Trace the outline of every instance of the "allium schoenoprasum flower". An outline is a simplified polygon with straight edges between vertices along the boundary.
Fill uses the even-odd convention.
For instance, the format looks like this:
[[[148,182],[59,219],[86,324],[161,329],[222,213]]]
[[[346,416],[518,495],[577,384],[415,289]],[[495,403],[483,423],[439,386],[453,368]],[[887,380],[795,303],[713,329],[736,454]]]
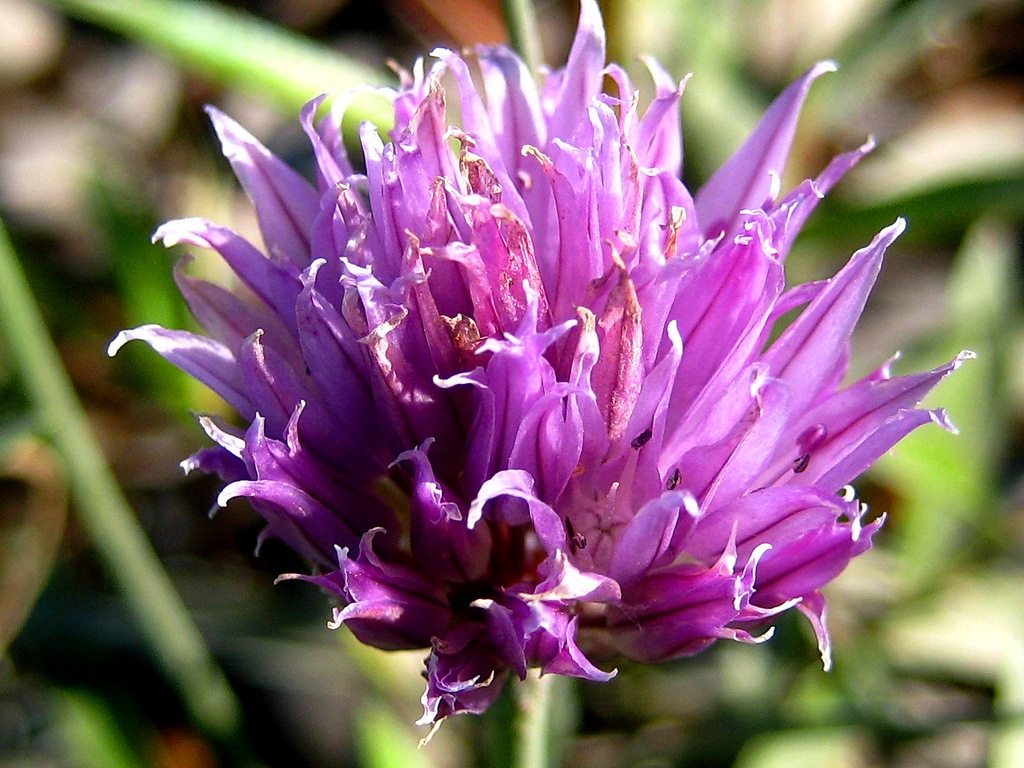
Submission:
[[[794,607],[810,618],[827,667],[830,653],[822,588],[868,547],[882,519],[870,518],[847,485],[910,431],[930,421],[951,429],[942,411],[917,408],[923,396],[967,355],[930,372],[893,377],[887,364],[854,383],[845,383],[852,332],[889,246],[905,226],[897,220],[829,280],[786,288],[783,267],[795,235],[823,195],[870,150],[870,143],[836,158],[818,177],[780,195],[779,182],[802,103],[814,80],[834,66],[817,64],[778,98],[747,141],[694,197],[680,180],[682,157],[679,111],[683,87],[652,61],[653,95],[643,112],[625,70],[605,61],[604,31],[595,0],[585,0],[567,65],[537,81],[508,48],[479,48],[470,59],[439,48],[386,94],[394,103],[395,125],[386,144],[369,124],[360,131],[365,174],[348,159],[339,132],[340,105],[317,123],[318,99],[300,114],[316,160],[316,184],[306,182],[227,116],[209,109],[225,154],[256,207],[265,253],[226,227],[196,218],[168,222],[154,239],[217,250],[252,294],[248,300],[177,270],[180,290],[209,337],[147,325],[118,335],[110,349],[137,338],[220,394],[249,425],[243,430],[203,416],[199,422],[215,444],[183,462],[186,469],[217,473],[226,482],[218,503],[245,496],[268,523],[264,535],[278,537],[317,564],[310,580],[338,595],[332,626],[345,625],[364,643],[384,649],[429,649],[423,723],[488,708],[509,676],[525,677],[528,669],[607,681],[610,656],[652,663],[695,653],[721,638],[758,643],[777,614]],[[445,100],[457,98],[462,125],[450,125]]]

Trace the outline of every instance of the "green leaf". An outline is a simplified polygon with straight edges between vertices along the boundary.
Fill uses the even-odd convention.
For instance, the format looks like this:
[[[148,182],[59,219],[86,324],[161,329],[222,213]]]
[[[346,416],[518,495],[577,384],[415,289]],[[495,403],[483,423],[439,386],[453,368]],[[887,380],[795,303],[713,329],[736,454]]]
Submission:
[[[365,66],[335,51],[250,15],[198,0],[46,0],[49,4],[71,16],[128,37],[167,55],[178,64],[221,85],[240,89],[264,98],[291,114],[312,98],[326,92],[334,94],[369,85],[381,85],[393,79],[388,74]],[[345,129],[350,136],[361,122],[369,120],[385,131],[393,120],[385,100],[366,91],[354,99],[346,112]]]
[[[1009,176],[1002,178],[988,177],[955,181],[896,198],[867,204],[828,199],[805,226],[801,236],[805,244],[811,240],[850,242],[858,247],[872,238],[875,233],[899,217],[908,220],[908,228],[904,237],[906,241],[937,243],[957,238],[982,215],[995,215],[1019,219],[1024,208],[1024,176]]]
[[[73,764],[82,768],[145,768],[145,764],[134,750],[113,714],[98,697],[78,692],[63,692],[58,695],[55,708],[57,733],[62,746],[68,756],[73,756]]]
[[[92,179],[90,199],[95,221],[103,235],[112,262],[113,276],[117,286],[119,303],[123,311],[125,324],[130,327],[153,323],[169,328],[189,328],[191,322],[173,277],[173,254],[166,249],[150,242],[150,235],[156,229],[156,215],[139,204],[138,196],[109,178],[98,176]],[[187,394],[192,388],[191,380],[185,374],[144,349],[128,347],[118,355],[119,370],[126,379],[143,391],[161,399],[171,412],[183,414],[194,407]]]
[[[433,764],[428,758],[426,752],[417,748],[418,740],[406,725],[385,705],[374,702],[363,703],[357,712],[356,723],[358,737],[357,746],[360,757],[360,764],[369,768],[432,768]]]

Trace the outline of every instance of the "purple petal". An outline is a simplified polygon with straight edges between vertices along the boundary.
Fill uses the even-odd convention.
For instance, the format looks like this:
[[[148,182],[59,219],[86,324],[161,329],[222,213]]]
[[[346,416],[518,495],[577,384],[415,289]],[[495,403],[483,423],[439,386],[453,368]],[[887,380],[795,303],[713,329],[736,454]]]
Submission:
[[[708,181],[699,191],[695,201],[698,217],[705,236],[710,239],[723,232],[730,233],[735,227],[738,216],[742,210],[764,208],[769,199],[773,174],[778,178],[782,177],[801,107],[813,81],[822,74],[836,70],[835,63],[826,61],[816,64],[799,80],[790,85],[773,103],[751,135],[742,146]]]
[[[274,313],[246,301],[235,294],[215,284],[191,277],[184,271],[191,258],[180,259],[174,270],[174,278],[194,317],[210,335],[237,353],[245,339],[258,330],[262,330],[277,349],[297,351],[294,341],[287,328]]]
[[[541,567],[550,571],[544,581],[537,587],[538,591],[522,596],[532,602],[537,601],[570,603],[576,600],[597,603],[617,603],[621,601],[621,591],[619,585],[615,579],[592,572],[579,570],[570,561],[564,551],[556,550],[554,555]]]
[[[221,142],[223,153],[231,164],[235,174],[253,202],[269,254],[279,261],[289,261],[302,269],[309,263],[309,232],[319,209],[319,197],[314,189],[292,169],[282,162],[239,125],[211,105],[206,110]]]
[[[597,207],[597,184],[593,174],[583,167],[566,151],[555,145],[550,156],[528,148],[530,156],[539,163],[543,175],[533,181],[536,186],[549,186],[553,202],[555,217],[551,230],[535,230],[535,248],[540,272],[548,289],[548,298],[551,303],[553,316],[557,318],[572,316],[576,306],[586,306],[585,291],[588,282],[601,276],[605,269]]]
[[[849,483],[907,434],[923,424],[933,422],[952,430],[942,411],[919,410],[915,408],[935,385],[964,362],[973,357],[973,353],[963,352],[948,364],[926,373],[890,378],[886,371],[882,378],[870,376],[826,399],[791,426],[789,430],[790,441],[782,440],[780,446],[792,445],[788,452],[780,453],[770,469],[765,472],[762,481],[769,483],[779,480],[798,485],[816,485],[826,488],[839,488]],[[813,429],[822,435],[813,445],[801,445],[799,437]]]
[[[341,134],[338,128],[340,118],[335,116],[343,114],[349,97],[341,96],[332,107],[332,114],[323,120],[319,129],[315,124],[316,113],[327,98],[322,95],[308,102],[300,112],[300,122],[312,145],[317,165],[319,187],[322,194],[343,183],[353,175],[353,170],[348,160]]]
[[[416,723],[422,725],[434,723],[446,717],[460,713],[480,714],[490,707],[500,694],[509,673],[508,668],[503,665],[491,641],[489,629],[483,624],[461,624],[435,640],[431,654],[427,661],[427,688],[423,695],[424,714]]]
[[[860,524],[860,512],[848,523],[837,523],[812,529],[789,541],[775,541],[772,548],[764,557],[759,567],[756,593],[752,601],[757,605],[768,608],[817,591],[843,571],[850,561],[870,548],[872,536],[882,523],[882,518],[862,528]]]
[[[541,147],[547,143],[547,128],[542,114],[536,85],[523,61],[505,47],[487,47],[477,50],[486,93],[489,121],[493,128],[496,142],[501,152],[503,164],[510,176],[514,178],[523,165],[522,148],[527,145]]]
[[[783,289],[783,271],[776,254],[768,242],[767,225],[760,219],[750,219],[741,234],[736,235],[733,242],[717,250],[683,277],[670,318],[678,323],[683,345],[683,359],[674,397],[675,419],[713,378],[727,379],[746,367],[759,349],[768,311]]]
[[[268,480],[240,480],[227,485],[218,496],[217,504],[223,508],[234,498],[249,498],[255,508],[267,521],[268,525],[261,540],[269,536],[278,538],[294,549],[322,564],[331,564],[335,555],[335,546],[355,546],[361,533],[347,524],[345,520],[303,491],[287,482]]]
[[[631,146],[636,153],[639,164],[645,168],[657,169],[678,178],[682,171],[682,138],[679,128],[679,102],[688,78],[676,83],[664,68],[650,57],[643,57],[643,61],[650,72],[656,87],[655,97],[637,127],[636,135],[631,138]]]
[[[789,251],[800,229],[820,201],[841,178],[874,148],[874,141],[870,139],[857,149],[837,156],[815,180],[805,182],[787,195],[771,213],[771,218],[777,222],[777,232],[775,236],[775,247],[783,259]]]
[[[294,315],[295,300],[301,288],[299,280],[290,271],[268,259],[249,243],[227,227],[218,226],[203,219],[194,218],[171,221],[159,227],[153,236],[153,242],[162,241],[168,247],[183,243],[217,250],[246,286],[250,288],[265,305],[274,311],[292,333],[296,335]]]
[[[603,312],[596,321],[600,340],[600,354],[593,371],[592,386],[607,426],[610,439],[614,441],[622,437],[631,418],[643,384],[642,352],[643,348],[641,311],[634,285],[625,270],[621,269],[615,286],[611,291]]]
[[[386,546],[395,540],[398,524],[394,513],[365,486],[365,476],[360,476],[360,469],[372,478],[380,474],[381,468],[376,466],[376,471],[368,471],[356,464],[336,465],[328,464],[304,448],[300,436],[300,428],[303,422],[303,411],[300,406],[291,417],[286,428],[283,442],[266,436],[264,419],[258,415],[245,436],[245,459],[253,476],[258,480],[288,483],[303,490],[333,514],[343,519],[347,527],[355,531],[362,531],[380,527],[388,531],[379,537],[380,546]]]
[[[605,62],[605,33],[597,0],[582,0],[578,27],[565,68],[549,75],[544,90],[544,107],[549,111],[548,124],[551,137],[571,138],[575,128],[584,117],[591,100],[600,93]]]
[[[526,653],[533,663],[540,666],[543,674],[561,674],[604,683],[616,676],[617,670],[605,672],[594,665],[581,650],[577,644],[580,617],[571,614],[560,606],[542,602],[531,603],[538,628],[529,635]]]
[[[735,637],[735,632],[726,625],[738,617],[752,590],[752,576],[746,572],[737,576],[734,571],[735,553],[726,552],[716,564],[707,569],[688,564],[646,575],[636,582],[624,595],[624,607],[612,613],[609,623],[612,640],[617,648],[629,658],[644,662],[660,661],[695,654],[719,639]]]
[[[541,497],[554,500],[558,498],[579,466],[585,439],[585,429],[577,400],[579,393],[564,385],[558,386],[537,400],[524,416],[509,458],[510,468],[524,470],[537,480],[538,493]]]
[[[181,466],[186,475],[196,471],[211,474],[216,474],[225,484],[248,478],[248,471],[243,461],[220,446],[202,448],[181,462]]]
[[[151,348],[171,363],[210,388],[219,395],[245,418],[252,418],[254,409],[239,371],[235,358],[231,351],[221,343],[188,332],[169,330],[153,324],[119,332],[108,346],[107,353],[112,356],[128,341],[141,340],[149,344]]]
[[[806,595],[796,607],[810,621],[815,634],[824,671],[829,671],[832,666],[831,640],[827,628],[827,601],[822,593],[817,591]]]
[[[695,498],[687,493],[670,491],[651,501],[643,507],[618,535],[609,566],[609,575],[624,586],[633,581],[651,569],[671,563],[681,551],[701,514]]]
[[[769,367],[771,375],[785,381],[791,387],[793,408],[807,408],[816,401],[824,385],[832,378],[879,271],[885,250],[905,228],[901,219],[880,233],[869,246],[855,253],[848,264],[826,286],[761,358]]]
[[[456,583],[478,580],[484,576],[490,560],[492,544],[490,529],[487,525],[477,525],[471,528],[463,509],[464,502],[437,479],[426,453],[429,444],[419,449],[404,452],[395,459],[395,463],[409,463],[413,469],[413,486],[411,494],[411,544],[412,552],[423,572],[434,578]]]
[[[502,152],[481,98],[465,60],[453,52],[443,48],[432,50],[431,55],[441,59],[455,77],[459,91],[464,131],[470,136],[473,152],[481,157],[493,172],[502,191],[501,202],[509,208],[515,216],[526,222],[530,222],[530,215],[504,162]]]
[[[805,532],[833,524],[841,516],[858,514],[855,502],[846,502],[835,494],[816,488],[780,487],[759,490],[739,498],[704,515],[686,546],[687,553],[701,561],[709,562],[719,556],[733,539],[739,558],[744,562],[757,547],[765,543],[776,543],[793,540]]]
[[[443,633],[451,620],[451,613],[446,594],[440,585],[409,568],[382,560],[372,548],[380,529],[371,529],[360,540],[358,558],[351,559],[344,552],[341,558],[340,585],[336,574],[305,579],[339,592],[349,602],[344,608],[337,610],[331,626],[336,628],[344,624],[364,643],[387,650],[396,650],[428,647],[435,637]]]
[[[503,504],[494,508],[489,516],[509,525],[523,525],[531,521],[541,543],[549,553],[567,549],[567,539],[563,521],[551,507],[535,496],[533,477],[521,470],[505,470],[497,473],[482,485],[477,496],[470,505],[467,520],[469,527],[473,528],[483,518],[485,506],[490,502],[504,498],[520,500],[526,505]]]

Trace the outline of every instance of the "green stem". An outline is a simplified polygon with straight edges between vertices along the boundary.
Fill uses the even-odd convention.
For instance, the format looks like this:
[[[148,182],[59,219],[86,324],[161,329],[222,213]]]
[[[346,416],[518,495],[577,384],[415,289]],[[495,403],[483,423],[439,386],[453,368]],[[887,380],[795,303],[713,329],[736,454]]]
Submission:
[[[177,688],[195,725],[223,746],[236,748],[241,735],[241,707],[221,670],[210,655],[204,641],[148,541],[107,464],[39,312],[4,225],[0,221],[0,324],[40,425],[62,457],[76,501],[76,507],[111,578],[119,588],[165,675]]]
[[[518,708],[517,736],[518,742],[515,754],[515,768],[556,768],[559,764],[563,745],[559,743],[565,734],[566,687],[570,681],[562,676],[555,674],[549,674],[542,677],[531,672],[530,676],[517,688]]]
[[[536,15],[532,0],[502,0],[502,10],[505,20],[512,48],[517,51],[532,72],[536,74],[543,63],[543,54]]]

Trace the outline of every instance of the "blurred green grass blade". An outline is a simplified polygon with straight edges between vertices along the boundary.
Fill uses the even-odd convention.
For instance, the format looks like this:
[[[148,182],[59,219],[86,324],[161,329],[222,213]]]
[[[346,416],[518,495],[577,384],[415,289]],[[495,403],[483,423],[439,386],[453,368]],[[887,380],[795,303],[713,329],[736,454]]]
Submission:
[[[158,223],[155,214],[139,203],[138,196],[111,178],[99,175],[91,180],[89,197],[94,220],[102,234],[109,253],[120,306],[124,315],[124,324],[130,328],[151,322],[169,328],[189,328],[192,324],[173,277],[174,256],[165,248],[151,243],[150,238]],[[118,371],[139,391],[158,399],[173,413],[185,414],[195,406],[189,398],[190,380],[184,373],[143,349],[130,346],[121,352],[126,357],[118,363]]]
[[[517,51],[532,73],[538,73],[544,63],[544,59],[535,8],[532,0],[502,0],[501,6],[512,48]]]
[[[405,722],[401,721],[387,706],[378,702],[367,702],[360,706],[356,713],[357,745],[360,765],[366,768],[434,768],[426,752],[418,748],[418,740]]]
[[[140,630],[170,683],[176,686],[196,726],[245,759],[246,744],[241,737],[241,707],[218,664],[211,657],[203,639],[149,543],[105,459],[36,305],[5,228],[0,222],[0,325],[41,429],[61,454],[77,505],[78,512],[107,571],[120,590]]]
[[[44,0],[54,7],[70,16],[115,32],[160,51],[182,66],[221,85],[243,90],[271,101],[291,115],[311,98],[326,92],[333,94],[368,85],[381,85],[393,79],[389,74],[368,67],[337,52],[252,16],[201,0]],[[346,127],[349,131],[368,119],[386,130],[391,124],[391,111],[380,97],[367,93],[356,98],[347,111]]]
[[[61,749],[73,760],[72,764],[80,768],[146,768],[147,763],[143,761],[133,748],[114,715],[99,698],[88,694],[66,691],[58,694],[55,703],[56,730]]]
[[[150,239],[159,222],[154,213],[140,205],[137,194],[110,179],[97,176],[91,181],[89,199],[95,221],[109,250],[126,322],[130,326],[151,322],[167,327],[179,327],[189,319],[179,292],[173,278],[174,257],[168,249],[151,243]]]
[[[802,237],[807,241],[816,239],[861,245],[900,215],[908,221],[908,228],[903,239],[907,241],[935,243],[947,241],[958,236],[982,215],[996,215],[1019,219],[1024,218],[1024,176],[1011,176],[1003,178],[989,177],[963,180],[923,190],[907,196],[865,204],[828,199],[804,227]]]
[[[911,585],[923,587],[970,552],[973,544],[994,542],[993,522],[998,511],[995,469],[999,463],[1007,422],[1004,371],[1009,350],[1005,348],[1018,321],[1014,311],[1012,292],[1016,247],[1010,230],[991,219],[978,225],[968,234],[950,284],[951,332],[929,350],[928,357],[950,358],[963,347],[971,349],[979,355],[941,383],[927,402],[944,405],[961,434],[956,436],[925,427],[912,434],[876,465],[877,475],[902,498],[895,539]]]
[[[951,33],[964,34],[965,22],[983,10],[1006,4],[1003,0],[913,0],[901,2],[882,1],[874,3],[875,11],[871,20],[847,36],[843,47],[830,54],[841,64],[838,72],[823,83],[822,90],[828,91],[828,98],[822,100],[822,107],[838,126],[863,113],[864,105],[876,100],[909,72],[913,71],[914,64],[932,51],[958,38]]]

